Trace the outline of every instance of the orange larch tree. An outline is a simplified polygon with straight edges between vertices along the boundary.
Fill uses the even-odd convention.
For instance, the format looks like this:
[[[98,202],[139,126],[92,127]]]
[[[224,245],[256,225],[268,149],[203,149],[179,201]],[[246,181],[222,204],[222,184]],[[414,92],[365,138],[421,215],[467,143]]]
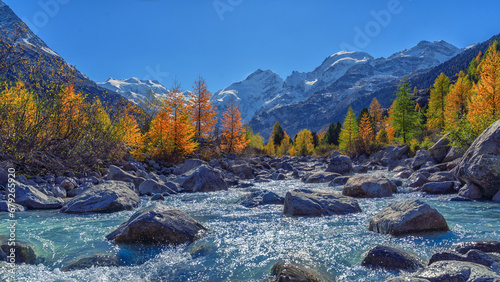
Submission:
[[[206,83],[204,79],[200,78],[195,81],[193,87],[193,91],[190,96],[189,103],[188,107],[191,113],[191,117],[194,125],[195,125],[195,137],[198,138],[207,137],[214,129],[217,120],[216,119],[217,112],[213,105],[210,103],[211,93],[207,89]]]
[[[383,115],[382,111],[381,106],[377,99],[374,97],[369,107],[369,113],[372,118],[374,130],[376,134],[383,126]]]
[[[242,125],[241,114],[234,98],[231,98],[228,102],[226,111],[223,113],[222,126],[223,124],[222,133],[222,142],[221,146],[223,150],[229,153],[234,153],[239,154],[248,144],[250,140],[246,140]]]
[[[493,122],[500,119],[500,55],[497,49],[498,44],[496,41],[487,51],[479,65],[479,70],[480,70],[478,83],[473,85],[473,94],[471,98],[471,102],[469,107],[468,118],[471,126],[477,134],[485,129]]]

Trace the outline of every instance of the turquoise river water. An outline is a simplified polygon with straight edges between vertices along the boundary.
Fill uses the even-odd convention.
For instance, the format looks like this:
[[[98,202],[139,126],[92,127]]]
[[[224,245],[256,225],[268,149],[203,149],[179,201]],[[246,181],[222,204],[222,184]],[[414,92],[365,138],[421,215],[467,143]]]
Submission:
[[[136,247],[116,245],[104,237],[138,210],[104,214],[73,215],[50,211],[32,211],[16,213],[17,225],[16,240],[33,246],[38,258],[36,265],[17,265],[15,275],[9,274],[6,263],[0,263],[0,280],[25,281],[228,281],[262,281],[268,278],[273,264],[284,259],[296,261],[318,270],[340,281],[382,281],[399,273],[368,269],[360,265],[363,253],[377,244],[388,244],[412,251],[426,260],[435,252],[453,247],[456,243],[474,240],[500,240],[500,204],[488,202],[449,202],[445,196],[430,196],[417,192],[399,192],[390,198],[376,199],[358,199],[363,212],[349,215],[313,218],[284,216],[280,205],[261,206],[256,208],[246,208],[234,202],[246,193],[244,189],[231,189],[222,192],[187,194],[180,194],[168,197],[164,203],[185,211],[210,230],[203,238],[191,244],[172,247]],[[432,235],[395,237],[368,232],[367,228],[370,218],[388,204],[410,198],[421,198],[439,210],[445,217],[450,227],[450,232]],[[91,256],[96,254],[117,254],[125,266],[115,267],[96,267],[84,270],[61,272],[62,268],[79,258]],[[256,188],[268,189],[283,196],[290,190],[296,188],[309,188],[328,191],[338,190],[342,187],[329,187],[325,184],[306,184],[291,180],[256,184]],[[8,236],[7,213],[1,213],[0,236]],[[148,197],[142,197],[141,208],[154,204]]]

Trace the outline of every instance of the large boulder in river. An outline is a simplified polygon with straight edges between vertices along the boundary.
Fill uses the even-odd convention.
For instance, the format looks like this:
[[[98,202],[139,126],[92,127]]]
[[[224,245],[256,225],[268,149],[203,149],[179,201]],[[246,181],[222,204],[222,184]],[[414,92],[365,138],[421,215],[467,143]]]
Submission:
[[[355,176],[350,178],[344,186],[342,193],[345,196],[360,198],[371,198],[388,197],[392,196],[392,193],[397,191],[397,186],[390,180],[384,177],[357,176]]]
[[[109,168],[109,172],[107,176],[107,180],[110,180],[127,182],[133,183],[137,188],[145,179],[144,178],[136,176],[119,168],[119,167],[112,165]]]
[[[85,213],[89,212],[100,213],[109,213],[132,209],[138,207],[140,200],[139,196],[132,190],[133,185],[126,182],[116,181],[108,181],[89,188],[79,195],[73,198],[69,201],[65,203],[61,210],[64,213]]]
[[[394,236],[415,234],[431,232],[443,232],[449,230],[446,220],[437,210],[428,204],[420,200],[408,200],[391,204],[382,210],[370,219],[369,225],[368,229],[375,232],[394,235]]]
[[[180,176],[181,186],[187,192],[207,192],[214,191],[227,190],[228,185],[227,185],[221,172],[214,168],[204,164],[200,166],[187,172]]]
[[[386,282],[400,282],[409,281],[413,282],[428,281],[446,281],[469,282],[489,281],[493,282],[500,281],[500,275],[496,273],[489,268],[479,264],[474,263],[450,260],[452,261],[439,261],[428,266],[422,271],[412,276],[397,277],[386,280]]]
[[[312,216],[333,215],[335,214],[340,215],[358,212],[362,211],[361,210],[356,199],[332,193],[317,192],[306,189],[298,189],[287,192],[285,197],[284,212],[285,215],[294,216]]]
[[[411,271],[415,270],[419,268],[423,268],[425,264],[422,259],[418,257],[414,254],[408,252],[394,247],[382,245],[377,245],[368,251],[363,258],[362,265],[373,268],[382,268],[392,270],[402,270]]]
[[[455,174],[457,178],[466,183],[472,183],[478,186],[482,191],[483,196],[491,200],[500,189],[500,120],[498,120],[485,130],[473,143],[466,152],[456,168]]]
[[[16,203],[21,205],[29,209],[57,209],[61,208],[64,202],[62,199],[53,197],[54,196],[48,196],[32,186],[23,184],[15,181]]]
[[[156,204],[137,212],[128,220],[122,224],[115,230],[105,237],[109,240],[113,240],[119,244],[167,244],[178,245],[187,242],[192,242],[200,237],[206,229],[183,211],[160,204]]]
[[[328,183],[332,181],[336,178],[340,176],[342,176],[338,173],[329,172],[325,172],[319,171],[321,172],[316,172],[311,174],[307,174],[303,177],[301,179],[303,182],[308,183]]]
[[[446,251],[440,252],[433,254],[429,261],[429,265],[438,261],[448,261],[450,260],[471,262],[483,265],[491,268],[495,268],[500,271],[500,254],[486,253],[476,249],[472,249],[465,254],[461,254],[457,252],[451,251]]]
[[[326,170],[328,172],[332,172],[342,174],[347,174],[352,172],[353,168],[352,164],[352,160],[348,156],[342,155],[334,155],[336,156],[332,156],[328,164],[328,166]]]

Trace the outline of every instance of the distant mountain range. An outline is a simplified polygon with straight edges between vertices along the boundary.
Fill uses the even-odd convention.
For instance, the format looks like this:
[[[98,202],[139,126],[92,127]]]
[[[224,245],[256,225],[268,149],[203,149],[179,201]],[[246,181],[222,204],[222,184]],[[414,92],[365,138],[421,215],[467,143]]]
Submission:
[[[328,123],[342,119],[350,105],[361,98],[398,81],[403,77],[436,66],[464,51],[444,41],[429,42],[424,40],[412,48],[396,53],[387,58],[374,58],[365,52],[339,52],[326,58],[320,66],[310,72],[294,72],[284,80],[274,72],[258,70],[241,82],[235,83],[213,94],[212,102],[221,109],[229,97],[234,97],[239,102],[243,117],[252,127],[256,131],[267,137],[275,121],[279,121],[282,126],[288,133],[293,135],[303,128],[307,128],[317,131],[325,128]],[[369,102],[362,105],[368,106]]]

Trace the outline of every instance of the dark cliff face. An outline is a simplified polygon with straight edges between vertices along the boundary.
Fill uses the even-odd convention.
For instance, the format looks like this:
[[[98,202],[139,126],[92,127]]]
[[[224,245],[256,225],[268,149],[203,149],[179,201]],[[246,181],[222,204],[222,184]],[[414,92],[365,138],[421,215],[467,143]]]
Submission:
[[[65,72],[71,71],[74,76],[73,82],[76,91],[88,94],[90,98],[98,98],[109,106],[114,106],[120,103],[125,103],[126,101],[123,97],[116,93],[105,89],[99,86],[75,68],[71,66],[41,39],[29,29],[23,21],[4,3],[0,0],[0,54],[11,53],[10,58],[21,57],[25,62],[16,64],[0,70],[0,78],[10,80],[27,80],[29,67],[35,67],[37,71],[38,80],[42,80],[49,84],[54,80],[61,80],[61,77],[54,76],[54,69],[63,64]],[[10,44],[14,46],[13,51],[7,52]],[[0,56],[0,60],[8,60],[9,58]],[[40,94],[44,94],[42,90]]]

